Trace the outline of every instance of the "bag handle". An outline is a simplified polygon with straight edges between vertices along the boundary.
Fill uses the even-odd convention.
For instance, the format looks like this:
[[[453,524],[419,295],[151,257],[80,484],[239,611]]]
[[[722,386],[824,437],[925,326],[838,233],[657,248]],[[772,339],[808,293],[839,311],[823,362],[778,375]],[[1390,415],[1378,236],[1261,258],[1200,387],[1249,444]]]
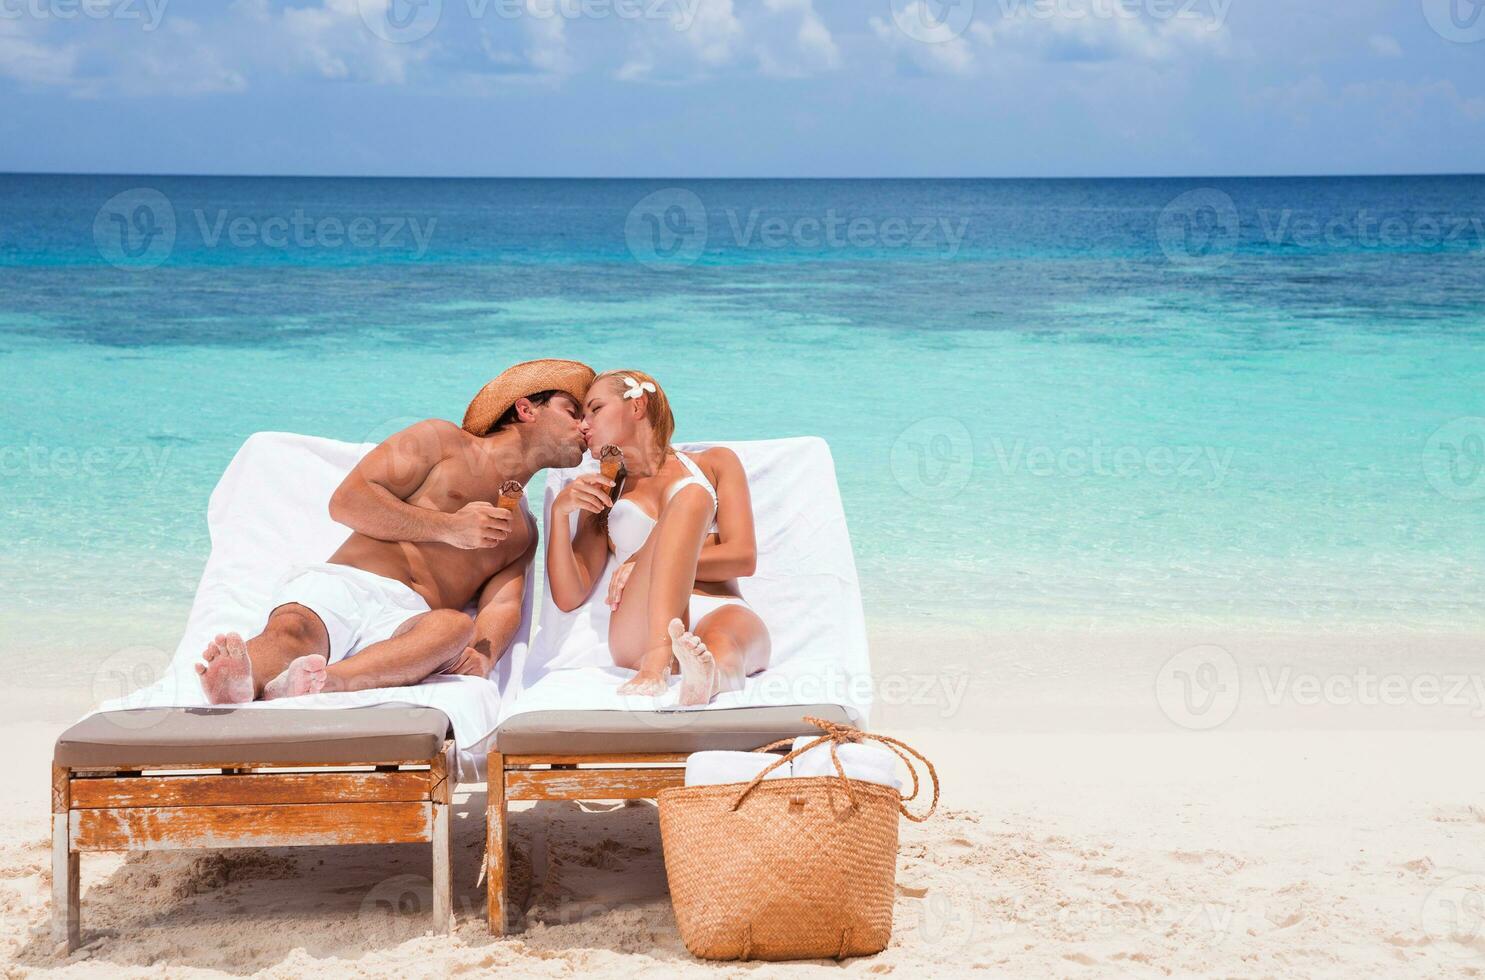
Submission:
[[[872,741],[881,743],[901,759],[907,767],[912,779],[912,792],[904,797],[899,790],[899,812],[913,822],[924,822],[935,812],[939,801],[940,787],[935,768],[927,758],[901,741],[890,737],[862,731],[854,726],[839,724],[807,715],[803,720],[825,733],[803,747],[789,752],[764,769],[741,791],[729,809],[735,811],[749,794],[774,770],[798,756],[826,742],[830,744],[831,758],[853,808],[857,806],[856,797],[838,756],[838,744]],[[925,766],[933,788],[932,800],[927,811],[920,815],[914,815],[905,805],[919,796],[921,784],[912,759],[918,760]],[[792,743],[794,739],[784,739],[760,748],[755,752],[767,752]]]

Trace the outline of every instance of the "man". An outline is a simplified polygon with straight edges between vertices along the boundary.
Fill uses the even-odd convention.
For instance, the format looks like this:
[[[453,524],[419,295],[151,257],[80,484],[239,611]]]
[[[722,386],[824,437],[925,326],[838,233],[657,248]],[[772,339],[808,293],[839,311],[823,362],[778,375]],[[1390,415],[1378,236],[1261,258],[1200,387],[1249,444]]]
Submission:
[[[227,704],[328,692],[411,685],[439,673],[485,676],[508,647],[520,622],[525,581],[538,543],[535,522],[524,506],[519,515],[495,505],[507,480],[526,484],[538,469],[578,465],[585,451],[581,402],[595,375],[591,368],[574,361],[544,360],[515,365],[486,386],[470,405],[461,428],[442,420],[423,421],[397,434],[368,453],[330,498],[330,516],[354,531],[327,562],[294,569],[279,585],[263,632],[246,642],[237,634],[218,635],[196,668],[210,704]],[[473,600],[477,611],[473,623],[464,610]]]

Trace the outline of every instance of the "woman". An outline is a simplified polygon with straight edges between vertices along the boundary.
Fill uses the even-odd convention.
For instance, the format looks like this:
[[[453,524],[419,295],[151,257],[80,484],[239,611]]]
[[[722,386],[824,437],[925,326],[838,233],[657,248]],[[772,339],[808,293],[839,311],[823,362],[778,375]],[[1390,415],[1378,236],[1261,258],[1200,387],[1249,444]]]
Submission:
[[[609,371],[597,377],[585,396],[583,430],[591,454],[609,445],[621,447],[626,467],[619,484],[596,473],[578,477],[555,497],[548,536],[547,567],[552,598],[559,608],[570,612],[588,599],[612,551],[620,563],[611,579],[606,602],[611,609],[609,644],[615,664],[639,672],[619,689],[621,694],[657,695],[665,693],[673,662],[681,669],[680,705],[706,704],[721,692],[741,689],[746,677],[767,667],[771,650],[768,628],[740,596],[736,580],[755,572],[756,541],[747,476],[735,453],[720,446],[695,455],[680,453],[669,445],[676,424],[665,394],[651,375],[636,371]],[[579,516],[575,535],[567,533],[573,513]]]

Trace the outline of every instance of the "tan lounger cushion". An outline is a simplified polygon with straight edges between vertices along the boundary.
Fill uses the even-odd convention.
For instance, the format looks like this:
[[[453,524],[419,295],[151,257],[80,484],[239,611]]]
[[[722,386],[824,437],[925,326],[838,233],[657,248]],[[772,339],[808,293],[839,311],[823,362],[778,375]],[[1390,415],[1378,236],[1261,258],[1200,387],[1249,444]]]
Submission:
[[[844,708],[838,705],[779,707],[774,706],[675,712],[579,711],[539,711],[515,715],[499,727],[495,741],[500,751],[507,755],[568,754],[687,753],[708,750],[752,750],[776,740],[819,732],[801,720],[807,715],[839,723],[850,723]]]
[[[59,738],[55,752],[56,763],[68,767],[160,768],[175,765],[231,766],[235,764],[270,763],[343,765],[426,761],[436,755],[449,732],[449,720],[443,712],[426,706],[382,705],[342,710],[195,708],[141,709],[95,714],[74,725]]]

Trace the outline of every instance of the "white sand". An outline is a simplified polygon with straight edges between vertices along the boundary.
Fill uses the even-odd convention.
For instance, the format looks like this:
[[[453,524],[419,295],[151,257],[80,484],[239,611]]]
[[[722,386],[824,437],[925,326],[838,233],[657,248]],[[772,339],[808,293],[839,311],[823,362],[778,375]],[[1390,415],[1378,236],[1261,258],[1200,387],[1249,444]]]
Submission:
[[[61,960],[46,939],[49,887],[46,767],[57,725],[13,724],[3,729],[8,789],[0,816],[0,958],[7,976],[51,975],[169,976],[423,976],[514,970],[519,976],[620,976],[830,974],[1093,976],[1468,976],[1485,974],[1485,880],[1485,866],[1485,737],[1475,733],[1306,731],[1075,735],[898,731],[940,765],[945,809],[926,826],[903,824],[894,943],[876,958],[800,965],[712,965],[691,960],[679,940],[667,899],[653,806],[550,804],[524,808],[513,819],[516,897],[525,910],[525,931],[501,941],[488,936],[483,921],[484,893],[475,881],[481,856],[484,795],[477,789],[457,797],[456,936],[423,936],[429,872],[426,847],[386,847],[84,857],[84,950]]]

